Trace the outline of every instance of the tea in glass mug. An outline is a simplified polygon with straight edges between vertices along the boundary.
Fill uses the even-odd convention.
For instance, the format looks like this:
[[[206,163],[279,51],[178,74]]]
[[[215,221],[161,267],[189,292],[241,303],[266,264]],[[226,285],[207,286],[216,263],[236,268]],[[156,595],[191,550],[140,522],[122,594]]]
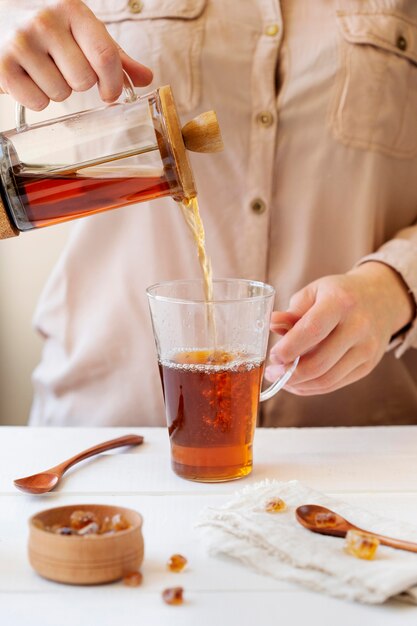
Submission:
[[[236,279],[213,280],[213,301],[205,300],[203,280],[183,280],[161,283],[148,288],[147,293],[150,307],[164,397],[166,417],[171,447],[171,461],[174,472],[183,478],[205,482],[217,482],[241,478],[251,472],[253,464],[252,447],[260,401],[269,398],[282,388],[289,379],[298,363],[298,358],[289,366],[281,377],[261,394],[261,389],[269,332],[269,326],[275,292],[272,287],[260,282]]]

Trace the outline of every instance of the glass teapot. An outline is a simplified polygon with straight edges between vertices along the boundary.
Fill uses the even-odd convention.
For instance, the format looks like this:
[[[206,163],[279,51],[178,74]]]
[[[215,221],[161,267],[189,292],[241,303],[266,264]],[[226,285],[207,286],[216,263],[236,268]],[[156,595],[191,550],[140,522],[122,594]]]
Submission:
[[[215,152],[223,149],[220,131],[214,111],[204,112],[181,127],[171,86],[164,86],[138,98],[129,77],[125,74],[124,101],[32,125],[26,124],[24,107],[16,105],[16,129],[0,134],[0,239],[17,235],[21,232],[164,196],[171,196],[179,202],[196,196],[196,188],[186,150],[201,152]]]

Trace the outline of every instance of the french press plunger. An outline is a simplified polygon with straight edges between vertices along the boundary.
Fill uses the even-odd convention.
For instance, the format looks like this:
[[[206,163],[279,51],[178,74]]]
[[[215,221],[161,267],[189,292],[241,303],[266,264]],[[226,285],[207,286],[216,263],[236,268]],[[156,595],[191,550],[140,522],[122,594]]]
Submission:
[[[137,98],[130,80],[126,74],[124,90],[125,101],[31,125],[26,124],[24,107],[16,105],[16,129],[0,134],[0,239],[17,235],[21,232],[164,196],[171,196],[179,202],[196,196],[196,188],[186,150],[201,152],[215,152],[223,149],[219,126],[214,111],[204,112],[181,127],[171,87],[164,86]]]

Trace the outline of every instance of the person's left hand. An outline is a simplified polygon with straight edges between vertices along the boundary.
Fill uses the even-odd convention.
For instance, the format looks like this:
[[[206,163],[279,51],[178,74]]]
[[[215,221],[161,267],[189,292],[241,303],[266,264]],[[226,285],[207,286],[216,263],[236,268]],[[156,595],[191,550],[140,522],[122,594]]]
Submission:
[[[300,363],[284,389],[297,395],[315,395],[327,393],[354,382],[367,375],[375,367],[382,357],[392,336],[411,321],[415,312],[415,303],[401,277],[387,265],[377,262],[366,262],[346,274],[329,276],[316,280],[292,296],[288,312],[273,312],[270,330],[284,336],[273,347],[270,354],[271,364],[266,368],[265,375],[271,382],[282,374],[284,365],[288,364],[301,354]]]

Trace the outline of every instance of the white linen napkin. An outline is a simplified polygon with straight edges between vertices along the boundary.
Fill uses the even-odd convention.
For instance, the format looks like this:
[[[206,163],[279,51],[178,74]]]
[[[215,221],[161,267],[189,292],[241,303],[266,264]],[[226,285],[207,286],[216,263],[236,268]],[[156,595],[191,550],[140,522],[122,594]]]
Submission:
[[[228,555],[259,572],[281,580],[296,583],[316,591],[323,592],[335,597],[366,603],[381,603],[394,596],[417,604],[417,554],[380,545],[372,561],[355,558],[344,551],[344,539],[316,534],[302,527],[295,518],[295,508],[303,504],[321,504],[340,514],[357,526],[368,531],[417,542],[417,528],[405,523],[387,519],[316,491],[297,481],[284,482],[274,481],[264,481],[247,487],[236,493],[230,502],[219,508],[207,508],[201,513],[197,526],[201,532],[211,555]],[[285,511],[277,513],[265,513],[266,501],[277,497],[283,499],[288,507]]]

